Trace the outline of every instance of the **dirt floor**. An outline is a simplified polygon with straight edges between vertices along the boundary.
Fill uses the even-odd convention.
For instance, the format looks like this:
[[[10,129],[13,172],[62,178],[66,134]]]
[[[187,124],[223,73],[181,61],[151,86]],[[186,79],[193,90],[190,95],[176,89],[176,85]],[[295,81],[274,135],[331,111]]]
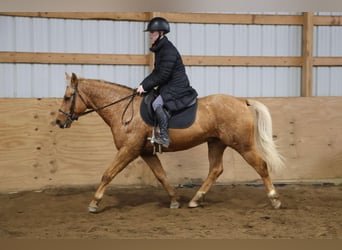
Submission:
[[[0,195],[0,239],[32,238],[41,239],[72,238],[81,239],[125,239],[129,238],[158,239],[265,239],[273,238],[302,239],[342,239],[342,185],[308,185],[286,185],[278,187],[278,191],[281,196],[284,207],[279,210],[274,210],[269,203],[263,186],[243,185],[214,186],[206,196],[201,207],[193,209],[187,208],[187,203],[196,192],[197,187],[182,187],[177,189],[181,197],[182,207],[178,209],[168,209],[169,201],[166,192],[161,188],[154,187],[132,188],[117,188],[111,187],[107,192],[101,204],[101,211],[97,214],[91,214],[87,212],[87,206],[93,195],[94,187],[80,188],[50,189],[39,192],[26,192]]]

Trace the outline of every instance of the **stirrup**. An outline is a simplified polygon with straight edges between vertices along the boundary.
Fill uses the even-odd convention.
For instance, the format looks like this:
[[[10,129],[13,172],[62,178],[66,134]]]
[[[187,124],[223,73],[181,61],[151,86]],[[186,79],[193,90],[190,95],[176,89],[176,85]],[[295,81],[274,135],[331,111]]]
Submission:
[[[162,145],[157,143],[156,140],[156,135],[155,137],[156,132],[157,132],[160,133],[157,131],[156,130],[158,129],[159,131],[159,127],[154,127],[152,131],[152,133],[151,137],[146,138],[151,142],[151,143],[153,146],[153,154],[154,156],[157,152],[157,149],[156,149],[158,146],[158,153],[162,154],[160,153],[164,152],[162,150]]]

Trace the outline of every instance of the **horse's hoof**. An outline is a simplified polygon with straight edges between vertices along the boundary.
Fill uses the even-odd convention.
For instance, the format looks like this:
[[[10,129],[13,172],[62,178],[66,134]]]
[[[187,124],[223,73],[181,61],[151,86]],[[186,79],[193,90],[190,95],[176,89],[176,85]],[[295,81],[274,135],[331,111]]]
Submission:
[[[97,213],[97,211],[98,207],[89,206],[88,209],[89,212],[92,213]]]
[[[190,201],[188,205],[189,208],[195,208],[199,206],[199,204],[198,203],[194,201]]]
[[[268,198],[270,199],[272,205],[275,209],[279,209],[281,206],[281,200],[280,202],[279,197],[275,190],[271,190],[268,194]]]
[[[281,201],[277,199],[272,199],[274,200],[271,200],[272,206],[275,208],[273,209],[277,209],[281,208]]]
[[[180,204],[177,202],[173,202],[170,204],[170,208],[172,209],[176,209],[180,208]]]

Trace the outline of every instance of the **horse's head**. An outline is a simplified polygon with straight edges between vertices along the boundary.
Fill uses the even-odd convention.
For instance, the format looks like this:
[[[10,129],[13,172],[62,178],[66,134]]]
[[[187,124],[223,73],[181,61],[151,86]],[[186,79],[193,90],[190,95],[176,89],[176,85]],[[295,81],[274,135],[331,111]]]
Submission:
[[[78,81],[76,74],[72,73],[71,78],[66,72],[67,85],[63,100],[58,114],[56,118],[56,124],[61,128],[69,128],[74,120],[77,120],[79,115],[87,109],[87,104],[86,106],[85,101],[80,94],[78,88]]]

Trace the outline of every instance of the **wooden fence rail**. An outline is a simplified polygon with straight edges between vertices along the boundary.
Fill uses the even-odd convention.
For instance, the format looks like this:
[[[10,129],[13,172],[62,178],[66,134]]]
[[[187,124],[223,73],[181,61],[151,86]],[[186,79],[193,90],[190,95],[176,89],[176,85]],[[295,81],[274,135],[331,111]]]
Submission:
[[[148,21],[152,15],[153,16],[160,14],[171,22],[180,23],[197,23],[220,24],[249,24],[272,25],[303,25],[304,19],[304,15],[274,15],[252,14],[214,14],[192,13],[175,13],[167,12],[163,13],[149,12],[0,12],[0,15],[9,16],[35,17],[48,18],[76,19],[83,20],[102,20],[125,21]],[[334,25],[342,25],[342,16],[313,16],[314,25],[325,25],[329,26]]]
[[[313,34],[314,26],[319,25],[342,25],[342,16],[316,16],[310,12],[306,12],[301,15],[267,15],[245,14],[219,14],[179,13],[137,12],[0,12],[0,15],[45,18],[59,18],[89,20],[139,21],[142,22],[148,21],[151,17],[161,15],[166,18],[171,22],[180,23],[232,24],[263,25],[299,25],[303,26],[302,39],[302,55],[297,57],[275,56],[196,56],[184,55],[183,58],[185,65],[190,66],[255,66],[302,67],[301,96],[312,96],[312,75],[313,67],[318,66],[342,66],[342,57],[313,57]],[[2,51],[0,54],[0,63],[30,63],[53,64],[76,64],[113,65],[149,65],[151,68],[153,64],[153,55],[113,54],[91,54],[69,53],[48,53],[26,52],[12,52]]]

